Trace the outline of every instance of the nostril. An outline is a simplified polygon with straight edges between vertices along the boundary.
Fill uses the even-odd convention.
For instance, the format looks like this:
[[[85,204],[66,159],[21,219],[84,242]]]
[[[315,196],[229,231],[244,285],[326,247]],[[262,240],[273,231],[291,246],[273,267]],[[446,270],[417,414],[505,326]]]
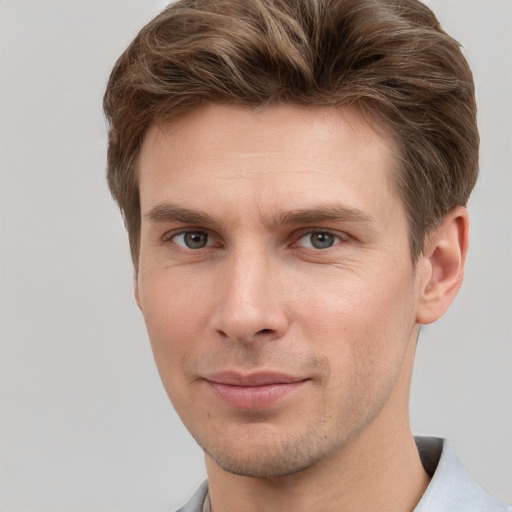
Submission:
[[[266,335],[264,334],[272,334],[273,332],[273,330],[269,329],[263,329],[259,331],[255,334],[261,335],[260,334]]]

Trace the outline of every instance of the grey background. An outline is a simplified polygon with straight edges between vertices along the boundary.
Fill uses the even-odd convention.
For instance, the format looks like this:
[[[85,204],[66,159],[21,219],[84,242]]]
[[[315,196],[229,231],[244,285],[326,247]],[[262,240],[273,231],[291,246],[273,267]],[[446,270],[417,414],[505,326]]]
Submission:
[[[162,0],[28,0],[0,0],[0,263],[0,509],[4,511],[74,511],[163,511],[181,504],[204,477],[202,455],[173,413],[157,376],[143,322],[132,298],[130,260],[122,222],[105,186],[105,128],[100,101],[112,63],[141,26],[165,6]],[[481,178],[469,208],[473,219],[472,243],[465,284],[451,311],[437,324],[422,330],[411,402],[413,427],[416,433],[450,437],[464,462],[489,492],[512,503],[512,175],[511,170],[512,2],[508,0],[430,0],[446,29],[462,42],[474,68],[478,92],[482,141]]]

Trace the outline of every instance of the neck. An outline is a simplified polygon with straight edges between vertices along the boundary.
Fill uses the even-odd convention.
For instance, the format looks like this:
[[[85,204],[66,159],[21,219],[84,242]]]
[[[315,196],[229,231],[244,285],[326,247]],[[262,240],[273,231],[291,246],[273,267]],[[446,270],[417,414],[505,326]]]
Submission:
[[[429,482],[429,478],[423,469],[411,432],[405,438],[394,436],[383,436],[377,440],[359,439],[344,451],[312,467],[293,475],[277,478],[256,478],[239,476],[226,472],[217,466],[215,462],[207,457],[207,464],[212,512],[264,511],[269,512],[288,510],[303,512],[314,510],[320,512],[366,512],[372,509],[397,512],[411,512],[419,501]]]

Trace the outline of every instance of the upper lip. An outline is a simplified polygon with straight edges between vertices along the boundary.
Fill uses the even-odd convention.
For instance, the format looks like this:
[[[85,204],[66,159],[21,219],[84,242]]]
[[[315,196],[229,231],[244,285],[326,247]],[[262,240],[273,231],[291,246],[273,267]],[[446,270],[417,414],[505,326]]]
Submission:
[[[221,371],[210,374],[204,378],[211,382],[228,385],[245,387],[260,386],[275,384],[286,384],[300,382],[308,379],[280,372],[268,371],[263,371],[246,374],[235,371]]]

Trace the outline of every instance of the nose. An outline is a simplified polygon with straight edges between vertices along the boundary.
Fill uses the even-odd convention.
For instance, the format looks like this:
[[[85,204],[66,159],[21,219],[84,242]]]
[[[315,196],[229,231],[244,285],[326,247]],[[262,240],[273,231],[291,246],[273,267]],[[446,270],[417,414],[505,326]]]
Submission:
[[[283,336],[288,328],[289,318],[283,286],[283,276],[279,269],[279,265],[264,251],[258,251],[254,247],[235,251],[224,262],[224,267],[220,277],[217,306],[213,318],[214,330],[223,337],[245,344],[266,340],[276,340]]]

